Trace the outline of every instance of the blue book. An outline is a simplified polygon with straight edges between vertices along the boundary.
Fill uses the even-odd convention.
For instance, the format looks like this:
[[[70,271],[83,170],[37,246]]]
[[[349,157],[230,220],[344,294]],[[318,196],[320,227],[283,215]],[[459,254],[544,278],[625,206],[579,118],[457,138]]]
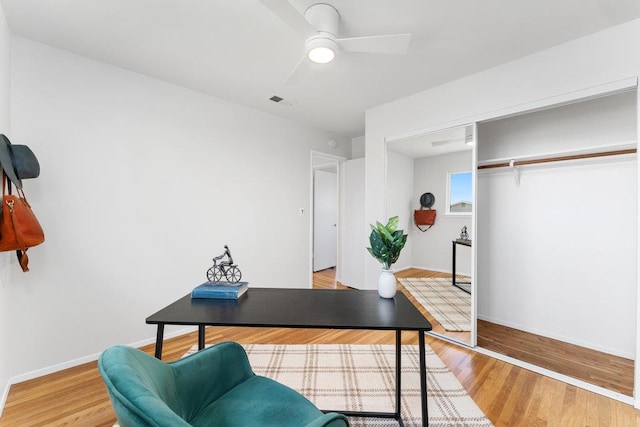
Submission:
[[[191,297],[194,298],[228,299],[237,299],[248,291],[248,282],[240,282],[233,284],[226,282],[205,282],[192,290]]]

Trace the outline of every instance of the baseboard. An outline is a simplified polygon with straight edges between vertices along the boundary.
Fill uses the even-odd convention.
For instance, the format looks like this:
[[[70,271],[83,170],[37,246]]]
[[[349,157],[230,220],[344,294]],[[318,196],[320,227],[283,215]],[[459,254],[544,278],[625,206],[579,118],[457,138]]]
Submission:
[[[442,273],[451,274],[451,270],[449,269],[450,270],[445,269],[445,270],[433,267],[428,266],[424,266],[414,265],[410,267],[413,268],[423,270],[427,270]]]
[[[10,380],[8,380],[5,386],[1,397],[0,398],[0,416],[1,418],[3,412],[6,401],[7,400],[11,384]]]
[[[21,374],[10,378],[2,399],[6,399],[11,385],[37,378],[63,370],[84,364],[90,362],[96,361],[102,352],[92,354],[68,361],[40,369]],[[167,339],[183,335],[197,330],[197,327],[193,326],[191,327],[185,328],[169,333],[165,334],[164,338]],[[126,345],[137,348],[155,343],[156,339],[154,337],[128,344]],[[0,414],[4,406],[5,400],[2,400],[2,406],[0,409]]]
[[[451,275],[452,271],[449,269],[441,269],[432,267],[422,266],[412,266],[407,268],[414,268],[424,270],[428,270],[440,273],[443,273]],[[460,271],[456,271],[456,276],[460,275],[465,276],[471,277],[473,275],[470,273]]]
[[[564,342],[570,344],[590,349],[604,353],[632,360],[635,360],[635,355],[618,350],[607,348],[578,340],[573,339],[569,337],[558,335],[550,334],[545,331],[539,330],[525,326],[505,321],[487,316],[483,316],[478,314],[477,318],[481,320],[533,334]]]

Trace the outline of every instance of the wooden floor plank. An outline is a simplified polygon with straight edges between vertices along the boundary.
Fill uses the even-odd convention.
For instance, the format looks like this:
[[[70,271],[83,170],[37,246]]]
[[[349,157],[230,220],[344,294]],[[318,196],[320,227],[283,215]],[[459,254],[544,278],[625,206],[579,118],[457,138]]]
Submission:
[[[634,361],[583,347],[484,321],[478,320],[477,324],[478,332],[477,342],[480,347],[518,359],[613,391],[631,397],[633,392]]]

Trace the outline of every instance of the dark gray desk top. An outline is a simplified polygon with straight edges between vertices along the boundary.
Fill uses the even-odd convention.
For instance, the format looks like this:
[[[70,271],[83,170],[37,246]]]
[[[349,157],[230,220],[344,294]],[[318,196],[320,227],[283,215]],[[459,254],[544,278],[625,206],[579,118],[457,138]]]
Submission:
[[[306,328],[395,330],[405,330],[428,331],[432,329],[432,325],[407,298],[399,291],[393,299],[379,298],[377,291],[361,290],[290,289],[270,288],[250,288],[247,293],[236,300],[208,299],[192,299],[189,294],[145,319],[147,324],[198,325]]]

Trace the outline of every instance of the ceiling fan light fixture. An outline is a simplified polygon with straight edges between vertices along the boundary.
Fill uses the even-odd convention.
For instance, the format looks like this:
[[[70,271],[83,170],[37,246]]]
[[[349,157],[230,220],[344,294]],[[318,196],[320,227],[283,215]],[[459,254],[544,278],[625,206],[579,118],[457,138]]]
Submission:
[[[308,52],[308,56],[310,60],[316,63],[322,64],[330,62],[335,58],[335,53],[332,49],[325,47],[315,47]]]
[[[336,57],[337,45],[332,39],[325,37],[314,37],[307,41],[306,46],[307,57],[314,63],[323,64],[331,62]]]

